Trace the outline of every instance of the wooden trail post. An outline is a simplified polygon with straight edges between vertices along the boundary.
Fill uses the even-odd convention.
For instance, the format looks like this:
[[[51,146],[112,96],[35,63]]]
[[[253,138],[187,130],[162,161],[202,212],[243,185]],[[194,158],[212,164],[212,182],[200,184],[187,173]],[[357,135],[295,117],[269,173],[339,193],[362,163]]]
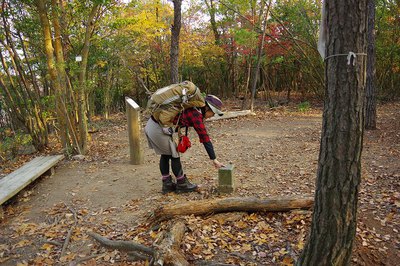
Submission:
[[[142,164],[143,160],[143,155],[141,145],[140,132],[141,134],[140,119],[140,114],[139,110],[140,108],[138,104],[130,98],[126,97],[125,99],[126,103],[126,107],[128,127],[129,142],[130,152],[130,164],[137,165]]]

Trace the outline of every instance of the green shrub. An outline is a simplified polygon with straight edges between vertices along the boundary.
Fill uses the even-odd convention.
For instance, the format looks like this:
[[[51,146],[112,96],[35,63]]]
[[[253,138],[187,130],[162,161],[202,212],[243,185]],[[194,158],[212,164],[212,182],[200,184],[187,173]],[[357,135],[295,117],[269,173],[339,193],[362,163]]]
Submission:
[[[19,151],[28,146],[32,144],[32,139],[30,135],[23,132],[16,132],[12,134],[11,135],[9,130],[8,133],[2,132],[6,134],[1,134],[2,140],[1,138],[0,147],[0,157],[1,161],[4,161],[15,158],[18,155]]]
[[[302,112],[306,112],[310,110],[311,106],[311,104],[307,101],[303,102],[301,102],[297,107],[298,111]]]

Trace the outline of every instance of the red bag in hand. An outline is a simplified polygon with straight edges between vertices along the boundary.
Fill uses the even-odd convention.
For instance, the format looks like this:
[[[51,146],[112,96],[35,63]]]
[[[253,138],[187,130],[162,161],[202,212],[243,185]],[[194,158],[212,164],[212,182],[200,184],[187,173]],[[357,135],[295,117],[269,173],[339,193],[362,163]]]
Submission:
[[[186,151],[187,149],[191,147],[191,143],[188,137],[188,136],[184,136],[186,135],[180,137],[179,142],[177,147],[177,151],[181,153],[187,152]]]

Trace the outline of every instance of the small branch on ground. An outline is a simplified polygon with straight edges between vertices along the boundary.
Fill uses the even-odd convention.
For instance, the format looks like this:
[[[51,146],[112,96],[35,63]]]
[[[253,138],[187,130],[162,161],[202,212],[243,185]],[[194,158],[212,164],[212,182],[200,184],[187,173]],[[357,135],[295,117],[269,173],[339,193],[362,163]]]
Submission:
[[[74,227],[73,225],[69,230],[67,234],[66,238],[64,242],[60,256],[61,259],[63,257],[65,253],[71,237]]]
[[[50,240],[47,240],[42,243],[47,244],[58,246],[63,246],[63,244],[59,242]]]
[[[104,256],[104,254],[96,254],[92,255],[82,258],[76,260],[70,263],[69,266],[76,266],[83,262],[90,260],[94,258],[97,258],[101,256]]]
[[[142,260],[144,261],[149,260],[149,256],[141,254],[141,253],[133,251],[129,252],[128,253],[128,260],[131,261],[135,261]]]

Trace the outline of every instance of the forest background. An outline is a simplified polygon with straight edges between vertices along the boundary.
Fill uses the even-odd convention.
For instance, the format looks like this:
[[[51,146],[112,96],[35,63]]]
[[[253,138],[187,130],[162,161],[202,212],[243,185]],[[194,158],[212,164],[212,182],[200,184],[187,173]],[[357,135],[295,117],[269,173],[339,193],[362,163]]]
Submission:
[[[169,84],[171,80],[170,65],[171,28],[174,17],[174,7],[171,1],[150,0],[142,1],[115,1],[99,0],[89,1],[1,0],[0,51],[1,60],[0,71],[0,136],[1,140],[0,153],[2,163],[16,155],[20,146],[30,142],[38,152],[46,148],[53,132],[67,154],[84,154],[87,149],[87,140],[92,118],[99,115],[107,118],[110,113],[124,111],[126,95],[132,98],[143,108],[150,92]],[[278,1],[268,5],[265,1],[209,0],[183,1],[181,30],[179,46],[179,80],[192,80],[203,92],[215,94],[223,98],[240,98],[247,109],[251,103],[251,87],[253,83],[258,92],[254,96],[262,99],[265,105],[272,107],[290,102],[292,95],[300,95],[304,106],[308,106],[311,99],[323,99],[324,89],[324,63],[317,50],[318,32],[320,18],[321,2],[305,0]],[[376,71],[375,82],[377,99],[381,101],[394,100],[399,97],[400,67],[400,5],[398,1],[376,1],[375,31]]]
[[[321,261],[326,254],[344,262],[331,262],[339,265],[349,263],[353,231],[357,231],[356,254],[351,261],[364,265],[397,261],[399,240],[390,234],[399,232],[398,212],[399,198],[397,181],[398,175],[398,102],[380,109],[378,130],[367,131],[363,140],[363,109],[365,105],[365,127],[370,130],[376,126],[376,102],[396,101],[399,97],[400,28],[399,1],[325,1],[329,19],[339,21],[328,25],[328,31],[335,37],[328,39],[329,58],[322,59],[317,50],[317,43],[322,1],[240,1],[236,0],[170,1],[131,1],[1,0],[0,26],[0,124],[0,165],[5,175],[24,162],[16,162],[12,168],[7,166],[19,154],[63,153],[69,157],[76,154],[94,155],[93,161],[84,156],[75,156],[65,164],[74,165],[62,174],[61,166],[57,182],[48,182],[46,201],[34,204],[33,213],[45,203],[51,205],[58,201],[67,202],[66,197],[49,199],[51,194],[62,197],[67,190],[73,197],[87,195],[89,201],[100,202],[103,197],[117,208],[118,200],[135,200],[128,208],[135,209],[147,201],[134,195],[124,178],[136,183],[120,148],[127,147],[124,123],[120,118],[114,127],[110,114],[124,112],[126,96],[132,98],[144,108],[149,95],[159,88],[181,80],[191,80],[205,92],[219,95],[230,108],[254,109],[256,99],[258,108],[254,118],[220,122],[228,129],[223,132],[214,128],[222,154],[237,156],[246,147],[251,150],[264,142],[259,139],[271,137],[274,122],[281,105],[296,106],[301,111],[316,106],[320,109],[325,98],[322,134],[319,119],[293,123],[288,114],[277,127],[282,138],[266,142],[286,149],[290,154],[301,156],[302,162],[294,163],[297,159],[263,146],[259,154],[240,154],[242,166],[237,168],[238,179],[247,180],[237,192],[241,196],[259,192],[263,195],[281,195],[288,192],[308,193],[315,177],[304,180],[305,174],[313,174],[314,170],[298,167],[311,164],[303,160],[312,159],[311,152],[317,149],[301,145],[301,152],[287,140],[294,137],[292,144],[305,145],[303,136],[311,137],[314,145],[318,145],[321,134],[320,158],[325,159],[318,167],[335,171],[318,171],[315,209],[329,210],[325,212],[314,211],[310,240],[304,248],[305,229],[300,226],[301,233],[290,231],[301,238],[284,248],[276,246],[271,256],[255,246],[251,254],[262,266],[267,261],[285,261],[287,252],[291,253],[289,265],[297,258],[297,251],[304,249],[302,259]],[[57,233],[48,237],[62,241],[66,232],[58,226],[68,225],[63,217],[68,205],[56,211],[58,216],[37,227],[18,214],[11,205],[5,210],[6,217],[17,216],[22,220],[10,220],[13,226],[4,225],[0,255],[7,255],[3,260],[17,259],[63,261],[76,258],[77,251],[64,255],[69,241],[67,236],[60,254],[53,247],[45,246],[46,254],[32,258],[37,252],[20,251],[14,248],[32,246],[26,239],[19,241],[28,227],[42,230],[37,237],[48,231],[46,226],[56,224]],[[92,178],[101,178],[93,169],[103,173],[104,188],[120,180],[120,186],[112,188],[110,194],[127,187],[130,193],[121,193],[112,200],[97,192],[93,194]],[[153,178],[154,167],[149,163],[140,176],[147,179],[136,191],[151,196],[156,188]],[[359,212],[360,217],[356,228],[355,215],[361,175],[360,161],[362,142],[367,143]],[[344,255],[336,256],[333,252],[313,251],[316,247],[331,247]],[[277,156],[268,167],[275,171],[265,171],[265,156]],[[186,195],[186,198],[209,196],[210,187],[198,195]],[[68,188],[80,184],[83,171],[87,188]],[[284,221],[296,220],[304,226],[303,218],[282,216]],[[281,178],[273,163],[284,173],[290,171],[289,177]],[[357,53],[347,59],[340,52],[349,50]],[[291,166],[300,168],[299,176],[292,177]],[[245,129],[241,140],[237,140],[239,126]],[[196,169],[193,173],[211,176],[210,172]],[[163,202],[167,197],[156,196],[148,199]],[[120,232],[120,224],[113,224],[112,233]],[[109,133],[102,132],[101,123],[104,119]],[[253,179],[260,191],[247,186]],[[111,155],[103,147],[113,142]],[[315,128],[311,129],[296,129],[296,124]],[[323,193],[328,186],[335,189],[333,193]],[[356,163],[357,167],[347,167],[347,162]],[[335,64],[340,61],[347,64],[347,68]],[[336,199],[348,199],[339,206]],[[43,218],[41,209],[34,218]],[[332,215],[340,215],[341,220],[331,219]],[[196,255],[190,244],[185,247]],[[366,72],[365,97],[363,76]],[[276,180],[262,187],[266,180]],[[132,219],[132,212],[127,212],[127,219]],[[330,230],[339,226],[347,230]],[[286,233],[281,239],[291,240]],[[276,222],[277,228],[282,229],[281,222]],[[351,187],[343,186],[350,179]],[[75,164],[78,157],[85,161]],[[327,222],[319,228],[313,225]],[[332,131],[336,138],[328,138]],[[92,211],[93,216],[103,212]],[[329,240],[323,246],[321,239]],[[100,161],[104,169],[97,167]],[[329,241],[340,238],[344,241]],[[82,214],[89,212],[71,211]]]

